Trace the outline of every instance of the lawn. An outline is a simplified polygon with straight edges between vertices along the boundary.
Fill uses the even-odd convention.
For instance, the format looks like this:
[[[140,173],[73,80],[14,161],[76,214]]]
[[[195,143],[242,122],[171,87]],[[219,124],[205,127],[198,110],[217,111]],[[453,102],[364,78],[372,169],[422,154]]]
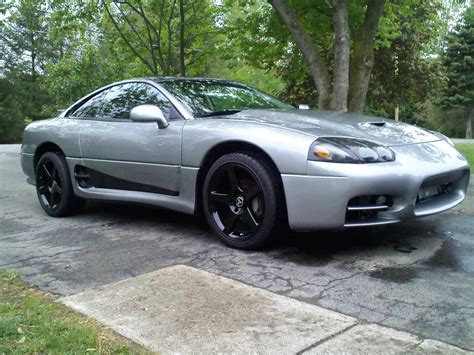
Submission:
[[[456,144],[455,146],[467,159],[471,168],[471,170],[474,169],[474,144]]]
[[[11,353],[92,353],[118,354],[139,353],[148,353],[146,350],[114,333],[109,329],[71,310],[65,306],[56,302],[56,297],[40,291],[21,280],[18,274],[10,270],[0,269],[0,354]]]

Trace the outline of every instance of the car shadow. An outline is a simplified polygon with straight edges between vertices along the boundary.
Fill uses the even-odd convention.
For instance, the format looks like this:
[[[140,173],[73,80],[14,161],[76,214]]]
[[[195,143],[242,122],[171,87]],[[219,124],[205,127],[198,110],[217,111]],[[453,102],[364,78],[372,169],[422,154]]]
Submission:
[[[370,249],[377,248],[381,246],[391,245],[393,249],[403,253],[410,253],[415,250],[409,243],[410,236],[419,235],[419,231],[410,231],[410,222],[403,222],[397,226],[392,226],[365,227],[354,229],[347,229],[310,232],[287,232],[278,242],[275,246],[282,249],[289,248],[294,248],[313,255],[320,255],[342,253],[352,250]]]
[[[152,206],[146,205],[126,203],[116,202],[88,201],[81,215],[95,215],[100,214],[117,219],[120,223],[143,222],[148,222],[172,224],[196,227],[197,228],[206,228],[207,225],[204,219],[200,217]]]
[[[395,225],[326,231],[308,232],[299,232],[287,231],[280,236],[265,249],[259,252],[269,254],[274,258],[283,259],[302,264],[318,264],[328,262],[339,254],[344,255],[356,252],[374,252],[381,247],[390,248],[395,253],[410,254],[418,249],[410,240],[415,236],[431,235],[434,221],[413,220],[403,222]],[[114,220],[113,224],[149,223],[169,229],[186,230],[190,233],[183,233],[181,237],[190,239],[188,243],[199,242],[209,243],[209,248],[214,247],[226,249],[210,231],[203,216],[195,216],[150,206],[129,204],[96,202],[92,201],[87,204],[84,214],[97,215],[103,215],[105,220]]]

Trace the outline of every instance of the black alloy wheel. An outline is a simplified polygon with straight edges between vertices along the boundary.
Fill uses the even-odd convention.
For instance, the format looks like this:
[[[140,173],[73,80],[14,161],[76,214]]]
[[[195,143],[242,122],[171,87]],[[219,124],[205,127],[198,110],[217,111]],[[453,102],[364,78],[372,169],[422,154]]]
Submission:
[[[208,194],[210,208],[214,222],[218,225],[222,232],[230,238],[243,240],[250,238],[258,229],[261,222],[264,210],[264,202],[262,198],[262,190],[257,181],[249,170],[245,166],[234,163],[229,163],[220,167],[216,172],[212,180]]]
[[[66,160],[60,153],[52,152],[47,152],[40,158],[36,168],[36,188],[39,201],[41,206],[48,215],[55,217],[60,217],[72,214],[78,210],[82,204],[80,199],[74,195],[72,185]]]
[[[243,249],[256,249],[265,245],[276,233],[278,227],[284,219],[282,215],[284,210],[284,204],[279,182],[273,168],[267,163],[265,158],[251,153],[232,153],[219,158],[210,169],[204,185],[204,208],[206,217],[211,228],[220,238],[225,243],[230,246]]]

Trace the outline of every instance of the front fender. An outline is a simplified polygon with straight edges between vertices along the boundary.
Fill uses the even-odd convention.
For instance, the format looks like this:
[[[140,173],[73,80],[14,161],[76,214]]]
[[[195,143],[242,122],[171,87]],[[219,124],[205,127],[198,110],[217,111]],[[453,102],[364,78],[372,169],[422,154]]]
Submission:
[[[183,166],[201,167],[208,152],[214,147],[225,142],[244,142],[254,145],[266,153],[272,160],[281,174],[307,174],[307,158],[308,150],[315,138],[310,135],[286,129],[243,121],[223,119],[198,119],[187,121],[183,129],[183,138],[182,161]]]

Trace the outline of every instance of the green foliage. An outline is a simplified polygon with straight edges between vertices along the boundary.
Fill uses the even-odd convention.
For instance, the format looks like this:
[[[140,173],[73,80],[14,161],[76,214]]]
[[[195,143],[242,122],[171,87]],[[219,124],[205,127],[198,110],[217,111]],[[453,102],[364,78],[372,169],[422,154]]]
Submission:
[[[448,130],[451,137],[464,137],[470,135],[469,122],[474,126],[474,8],[467,8],[462,21],[452,32],[448,34],[446,42],[447,44],[446,49],[442,57],[444,66],[446,71],[446,82],[438,99],[444,118],[440,121],[443,128]],[[445,120],[447,116],[450,120]]]
[[[375,44],[375,66],[370,89],[368,112],[385,112],[389,115],[397,103],[403,105],[408,102],[418,102],[442,84],[442,72],[441,63],[432,57],[436,48],[434,43],[446,27],[446,21],[439,15],[444,8],[441,0],[430,1],[424,0],[404,0],[395,2],[388,2],[380,22]],[[293,103],[307,103],[316,107],[316,92],[306,64],[287,30],[269,4],[263,0],[247,0],[233,1],[224,1],[223,15],[223,23],[228,35],[228,41],[222,45],[227,59],[237,56],[250,65],[276,73],[286,85],[279,95]],[[305,28],[321,51],[326,61],[330,63],[328,70],[332,71],[331,54],[333,43],[332,13],[328,2],[320,0],[293,0],[289,2],[302,21]],[[349,1],[349,24],[353,35],[359,25],[363,22],[367,1]]]
[[[284,84],[283,90],[277,95],[282,99],[293,104],[306,103],[316,105],[316,92],[306,64],[303,59],[300,52],[293,42],[288,30],[282,24],[278,16],[266,0],[242,0],[238,1],[224,0],[222,23],[227,34],[227,42],[220,44],[226,60],[231,60],[236,57],[250,66],[258,68],[278,76]],[[300,14],[306,30],[318,37],[318,45],[323,49],[328,49],[332,44],[331,29],[331,12],[326,2],[322,1],[306,1],[291,1],[292,7]]]
[[[438,103],[429,99],[424,102],[416,105],[416,109],[413,113],[412,120],[414,119],[417,124],[440,132],[449,137],[456,137],[463,138],[465,137],[466,129],[465,125],[461,124],[458,118],[462,116],[463,112],[459,108],[455,108],[447,110],[442,108]]]
[[[49,102],[49,98],[43,91],[39,89],[41,82],[41,78],[31,83],[30,76],[19,73],[9,72],[6,76],[0,79],[0,142],[18,142],[25,126],[33,120],[47,118],[39,112],[38,107]]]
[[[184,75],[188,73],[196,75],[203,71],[206,61],[213,52],[215,40],[219,32],[216,26],[217,6],[210,0],[191,1],[185,0],[129,0],[125,3],[119,4],[110,0],[101,0],[99,4],[99,9],[105,9],[105,15],[101,24],[107,32],[114,32],[118,35],[113,43],[113,48],[120,48],[126,52],[132,51],[134,55],[145,68],[153,75]],[[184,54],[183,63],[183,69],[181,65],[181,58]]]
[[[86,93],[115,80],[152,75],[181,75],[218,77],[236,80],[258,88],[293,104],[305,103],[315,107],[317,94],[307,66],[286,27],[266,0],[130,0],[119,5],[110,0],[87,1],[77,0],[32,1],[28,0],[2,0],[0,4],[0,50],[3,66],[0,70],[0,142],[18,141],[27,122],[57,115],[57,110],[68,106]],[[365,112],[393,118],[394,107],[399,105],[401,120],[441,130],[450,135],[464,135],[464,122],[473,105],[473,58],[472,9],[467,11],[464,21],[445,39],[444,33],[448,27],[449,9],[442,0],[402,0],[387,2],[375,43],[375,63]],[[333,69],[331,61],[333,40],[332,11],[327,0],[288,0],[327,62],[330,75]],[[350,30],[354,32],[363,21],[367,1],[348,0]]]
[[[240,82],[276,96],[280,94],[284,86],[283,82],[273,73],[261,68],[249,65],[242,60],[234,59],[222,60],[224,59],[215,58],[208,62],[207,71],[203,74],[207,77],[223,78]]]
[[[124,339],[119,337],[100,325],[77,314],[54,300],[52,296],[38,291],[21,281],[14,271],[0,269],[0,324],[0,353],[26,353],[31,354],[48,353],[53,354],[76,353],[104,353],[108,354],[149,353],[142,348],[132,344]]]
[[[444,59],[444,63],[447,69],[447,77],[448,81],[447,86],[441,101],[444,108],[462,107],[468,110],[474,110],[474,8],[469,8],[466,12],[464,18],[464,23],[456,27],[456,30],[448,35],[448,44]]]
[[[7,97],[0,101],[0,143],[13,143],[17,141],[18,137],[20,137],[25,126],[27,122],[23,119],[21,109],[18,103],[13,94],[9,94]]]
[[[431,51],[432,48],[430,44],[439,34],[443,24],[437,13],[443,8],[441,2],[437,1],[412,0],[407,2],[405,6],[395,6],[391,3],[387,10],[388,15],[384,17],[385,21],[393,21],[392,31],[381,32],[379,36],[386,38],[381,42],[386,42],[390,37],[390,46],[381,45],[374,52],[375,63],[372,73],[372,80],[367,101],[366,112],[380,111],[387,117],[393,117],[393,113],[397,105],[401,107],[401,119],[407,122],[416,123],[414,113],[418,110],[417,106],[427,99],[438,95],[444,84],[444,79],[442,63]],[[413,6],[412,11],[408,6]]]
[[[472,170],[474,167],[474,144],[456,144],[455,146],[466,158]]]
[[[47,65],[48,74],[45,78],[41,88],[52,98],[53,102],[43,106],[41,112],[46,116],[55,116],[58,109],[64,109],[86,94],[102,86],[114,81],[127,78],[126,73],[132,71],[134,67],[134,63],[127,65],[122,62],[114,61],[111,53],[106,52],[104,48],[98,48],[90,44],[85,44],[82,49],[79,57],[66,55],[57,62]]]

